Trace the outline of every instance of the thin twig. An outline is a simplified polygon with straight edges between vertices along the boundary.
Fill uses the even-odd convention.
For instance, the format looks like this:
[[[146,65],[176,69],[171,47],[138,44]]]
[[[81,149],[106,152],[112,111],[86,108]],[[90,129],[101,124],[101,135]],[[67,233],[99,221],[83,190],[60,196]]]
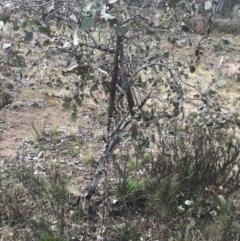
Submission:
[[[34,119],[31,124],[31,125],[37,136],[37,141],[41,140],[40,139],[40,136],[35,126],[34,121]]]

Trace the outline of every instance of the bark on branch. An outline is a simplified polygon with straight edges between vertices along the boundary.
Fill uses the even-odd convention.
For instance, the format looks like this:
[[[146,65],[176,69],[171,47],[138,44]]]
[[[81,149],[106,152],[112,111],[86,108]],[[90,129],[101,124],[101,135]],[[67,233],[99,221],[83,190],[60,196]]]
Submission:
[[[122,86],[124,91],[125,91],[127,99],[129,112],[131,116],[134,116],[135,112],[133,110],[134,105],[134,101],[131,89],[131,85],[129,85],[127,74],[126,70],[124,66],[124,57],[123,44],[122,41],[119,47],[120,61],[120,69],[122,81]]]

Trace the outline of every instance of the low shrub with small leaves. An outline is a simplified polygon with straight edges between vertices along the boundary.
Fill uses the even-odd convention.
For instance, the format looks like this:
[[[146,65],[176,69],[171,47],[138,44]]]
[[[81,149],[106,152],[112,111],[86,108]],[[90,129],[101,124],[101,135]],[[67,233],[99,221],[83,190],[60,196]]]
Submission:
[[[148,177],[145,183],[145,190],[147,197],[147,212],[152,214],[157,221],[162,222],[176,218],[175,222],[168,224],[161,234],[164,236],[165,231],[169,229],[173,231],[176,226],[180,222],[189,223],[185,218],[191,218],[194,222],[193,228],[196,222],[201,223],[201,219],[210,220],[229,215],[229,219],[232,219],[229,210],[231,205],[227,200],[239,187],[239,157],[240,151],[238,139],[229,134],[224,130],[219,131],[209,128],[194,128],[178,131],[174,135],[160,136],[158,145],[159,151],[154,159],[145,163],[146,171]],[[187,226],[185,226],[181,232],[183,234],[186,232]],[[220,225],[224,228],[225,222],[222,222]],[[184,235],[178,240],[184,239]]]
[[[134,156],[129,157],[125,155],[120,164],[115,164],[115,170],[117,170],[120,180],[113,193],[118,201],[126,206],[122,209],[117,201],[113,206],[111,211],[117,215],[125,215],[130,212],[140,216],[146,220],[146,228],[149,219],[154,220],[155,230],[152,230],[152,236],[167,240],[167,237],[172,237],[172,240],[190,240],[191,234],[191,230],[197,230],[204,238],[216,236],[216,232],[210,231],[210,223],[212,223],[212,230],[216,230],[216,226],[222,228],[218,228],[218,239],[223,240],[224,230],[229,220],[235,221],[231,199],[233,194],[238,190],[240,177],[239,164],[240,149],[238,140],[230,129],[217,129],[206,127],[185,127],[176,129],[173,133],[161,132],[154,152],[145,150],[143,155],[141,150]],[[232,228],[232,236],[236,235],[236,227]]]
[[[66,220],[67,206],[69,202],[69,195],[66,190],[66,186],[68,179],[60,173],[56,164],[50,167],[49,166],[48,175],[45,179],[40,173],[37,173],[33,166],[18,164],[17,166],[7,170],[5,174],[1,178],[1,190],[5,194],[1,196],[0,202],[2,207],[1,214],[3,224],[12,227],[17,239],[18,234],[18,230],[25,227],[28,227],[29,233],[26,232],[24,238],[22,236],[22,240],[26,240],[27,236],[31,239],[42,241],[54,240],[59,241],[63,241],[66,225]]]

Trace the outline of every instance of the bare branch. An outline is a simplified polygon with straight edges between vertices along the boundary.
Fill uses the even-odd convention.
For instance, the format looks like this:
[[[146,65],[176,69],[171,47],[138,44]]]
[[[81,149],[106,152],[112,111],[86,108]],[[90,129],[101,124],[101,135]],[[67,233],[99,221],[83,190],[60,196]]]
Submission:
[[[92,67],[96,69],[100,72],[108,76],[109,77],[111,76],[105,71],[98,67],[94,64],[91,64]]]

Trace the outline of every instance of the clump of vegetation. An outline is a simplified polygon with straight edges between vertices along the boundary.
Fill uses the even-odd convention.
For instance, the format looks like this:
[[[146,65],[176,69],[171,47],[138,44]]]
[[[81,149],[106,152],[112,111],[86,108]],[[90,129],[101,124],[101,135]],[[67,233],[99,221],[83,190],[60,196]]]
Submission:
[[[68,240],[63,238],[63,237],[53,234],[49,233],[51,234],[47,233],[42,233],[44,234],[41,234],[39,238],[38,237],[37,241],[65,241]]]
[[[48,169],[48,177],[44,178],[40,173],[37,173],[33,166],[22,165],[17,165],[16,169],[8,169],[4,176],[1,177],[1,190],[5,192],[0,201],[2,209],[1,213],[3,224],[11,226],[12,230],[14,230],[15,239],[21,237],[22,234],[17,231],[20,228],[26,226],[29,228],[29,232],[24,234],[23,241],[28,237],[35,240],[57,240],[61,241],[67,239],[63,239],[66,227],[66,208],[68,204],[68,200],[69,196],[66,190],[66,186],[69,180],[60,173],[56,166]]]
[[[72,125],[69,129],[69,135],[70,137],[74,137],[76,133],[77,133],[79,128],[75,125]]]
[[[83,160],[86,165],[90,165],[93,164],[94,161],[96,161],[96,156],[91,152],[93,151],[86,151],[84,155],[84,160]]]
[[[236,137],[225,130],[213,129],[211,127],[197,128],[183,128],[170,135],[162,133],[157,144],[158,150],[157,159],[147,157],[141,164],[134,168],[135,177],[143,178],[141,182],[134,180],[129,180],[125,179],[118,184],[115,194],[118,201],[123,200],[131,204],[131,210],[137,211],[141,208],[139,212],[144,214],[145,219],[154,218],[156,227],[151,234],[156,238],[161,238],[165,240],[168,236],[179,240],[190,240],[191,230],[201,226],[201,235],[206,240],[216,235],[216,226],[221,227],[217,229],[217,236],[221,241],[227,224],[230,218],[233,222],[236,218],[232,212],[231,195],[238,190],[240,172],[238,167],[240,150],[238,141]],[[132,164],[128,160],[128,166],[122,166],[119,171],[119,178],[129,178],[132,174]],[[115,213],[121,212],[125,213],[116,203],[113,209]],[[236,235],[236,230],[230,235]],[[141,199],[141,203],[136,201]],[[209,226],[209,221],[213,224]],[[140,174],[144,171],[144,175]],[[205,219],[205,223],[201,222]]]
[[[136,194],[140,191],[142,190],[142,185],[138,180],[130,179],[128,180],[124,180],[119,182],[116,189],[115,194],[118,199],[126,198],[127,197]]]
[[[11,106],[13,107],[11,108],[18,109],[24,106],[24,102],[20,100],[17,100],[13,102]]]
[[[0,109],[1,109],[5,106],[11,103],[12,101],[12,97],[11,93],[7,90],[5,89],[1,89],[0,87]]]
[[[59,135],[60,131],[59,130],[59,126],[56,124],[52,126],[45,129],[44,132],[46,133],[43,133],[47,136],[55,136],[55,137]]]

